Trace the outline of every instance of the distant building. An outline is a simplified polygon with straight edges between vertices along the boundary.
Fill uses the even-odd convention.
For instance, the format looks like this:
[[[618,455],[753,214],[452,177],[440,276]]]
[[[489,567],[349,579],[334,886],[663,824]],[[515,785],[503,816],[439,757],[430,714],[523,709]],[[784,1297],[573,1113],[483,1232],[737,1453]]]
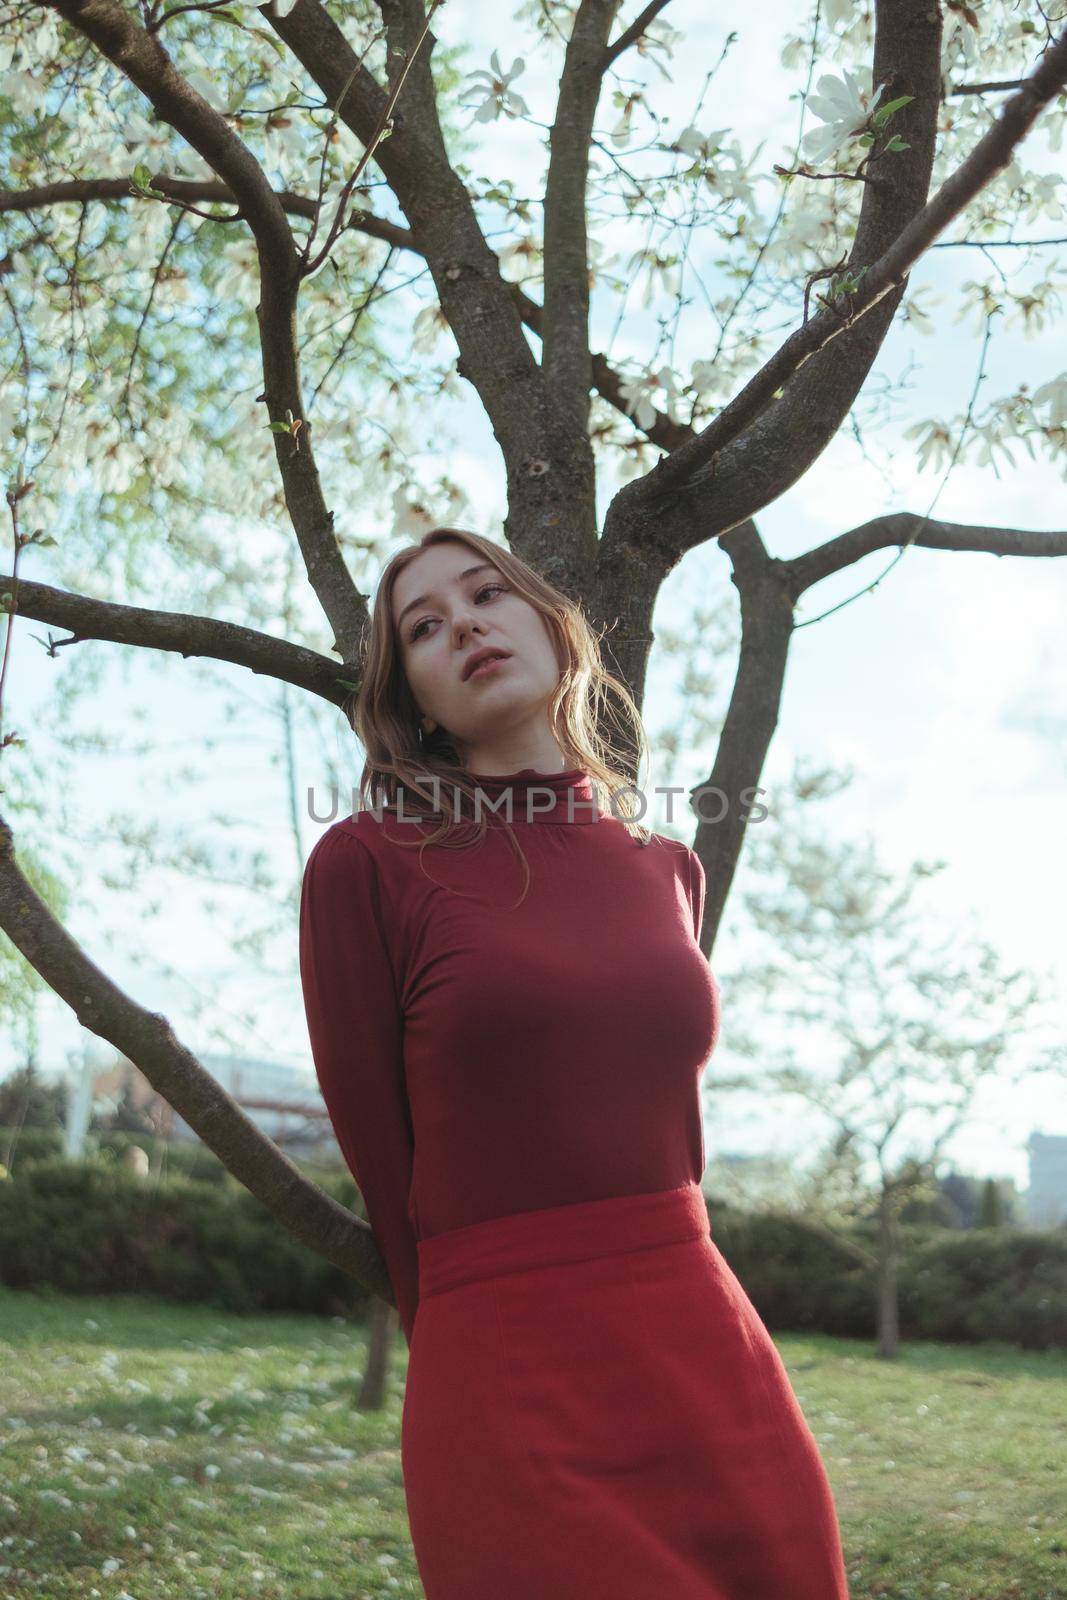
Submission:
[[[336,1142],[316,1080],[308,1072],[276,1061],[202,1053],[196,1058],[216,1082],[235,1100],[250,1120],[275,1143],[291,1147],[336,1149]],[[131,1104],[146,1112],[162,1137],[191,1144],[199,1137],[187,1122],[167,1104],[133,1063],[123,1056],[117,1056],[93,1076],[93,1100],[98,1110],[117,1104],[128,1085]]]
[[[1034,1227],[1055,1227],[1067,1224],[1067,1136],[1032,1132],[1027,1143],[1030,1180],[1027,1198],[1027,1220]]]

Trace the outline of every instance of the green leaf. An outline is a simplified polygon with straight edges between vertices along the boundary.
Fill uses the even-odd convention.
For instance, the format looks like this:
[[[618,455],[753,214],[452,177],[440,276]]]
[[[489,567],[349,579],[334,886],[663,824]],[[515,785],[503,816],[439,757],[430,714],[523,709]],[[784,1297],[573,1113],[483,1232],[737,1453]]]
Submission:
[[[894,135],[885,148],[884,153],[894,153],[906,150],[912,148],[909,144],[900,139],[899,135]]]
[[[291,433],[292,429],[290,423],[286,422],[273,422],[268,425],[270,431],[278,433]]]
[[[343,687],[352,691],[357,691],[361,686],[357,683],[349,680],[339,679],[336,681]]]
[[[138,164],[135,168],[131,181],[136,187],[144,189],[151,187],[151,179],[152,175],[149,168],[143,164]]]
[[[880,130],[884,128],[893,115],[906,104],[910,103],[914,97],[910,95],[902,95],[880,107],[874,112],[871,118],[872,125]]]

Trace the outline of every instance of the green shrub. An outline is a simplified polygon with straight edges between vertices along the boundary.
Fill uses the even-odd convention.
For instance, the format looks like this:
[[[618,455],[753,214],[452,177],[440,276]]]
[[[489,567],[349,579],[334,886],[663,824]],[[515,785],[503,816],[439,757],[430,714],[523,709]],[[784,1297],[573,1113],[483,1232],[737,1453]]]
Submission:
[[[1067,1230],[972,1229],[963,1231],[911,1224],[900,1229],[901,1254],[897,1279],[901,1338],[964,1343],[999,1340],[1027,1349],[1067,1348]],[[877,1335],[877,1274],[849,1253],[844,1239],[837,1241],[789,1214],[743,1215],[713,1201],[709,1206],[712,1237],[771,1332],[816,1332],[873,1340]],[[856,1223],[849,1236],[874,1255],[878,1230],[870,1223]]]
[[[352,1278],[303,1245],[227,1173],[226,1185],[179,1176],[145,1180],[100,1155],[76,1163],[57,1158],[24,1163],[0,1187],[0,1282],[15,1288],[47,1287],[74,1293],[137,1291],[176,1301],[205,1303],[230,1311],[304,1311],[322,1314],[363,1315],[369,1296]],[[341,1204],[359,1213],[355,1186],[348,1174],[317,1174],[315,1182]]]
[[[1067,1347],[1067,1234],[1066,1230],[1027,1231],[980,1228],[922,1241],[902,1261],[899,1282],[902,1332],[910,1336],[964,1342],[995,1338],[1030,1350]]]
[[[770,1331],[819,1331],[844,1337],[871,1338],[874,1334],[874,1281],[871,1272],[848,1251],[845,1240],[835,1240],[786,1213],[745,1214],[712,1205],[709,1209],[714,1240]]]
[[[0,1183],[0,1281],[10,1287],[78,1293],[138,1291],[176,1302],[207,1304],[231,1312],[294,1311],[364,1317],[369,1297],[352,1279],[300,1243],[210,1154],[192,1177],[168,1159],[164,1174],[143,1180],[120,1164],[123,1149],[140,1136],[118,1135],[115,1143],[78,1162],[19,1149],[12,1172]],[[963,1343],[994,1339],[1030,1349],[1067,1348],[1067,1230],[953,1229],[913,1223],[901,1227],[898,1281],[901,1337]],[[876,1336],[876,1274],[838,1238],[788,1213],[743,1214],[715,1200],[709,1202],[711,1236],[771,1332],[815,1332],[871,1340]],[[366,1211],[349,1172],[305,1168],[308,1177],[349,1210],[362,1217]],[[856,1222],[849,1236],[873,1254],[877,1232],[870,1222]]]

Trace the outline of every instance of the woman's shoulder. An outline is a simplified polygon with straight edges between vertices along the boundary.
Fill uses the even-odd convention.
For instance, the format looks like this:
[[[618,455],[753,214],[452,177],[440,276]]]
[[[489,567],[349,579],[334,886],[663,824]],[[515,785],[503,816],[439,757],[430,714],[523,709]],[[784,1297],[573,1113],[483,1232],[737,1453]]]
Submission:
[[[419,828],[398,824],[396,815],[383,808],[379,811],[360,810],[325,827],[308,856],[307,869],[321,873],[326,871],[380,885],[390,898],[404,893],[418,876],[419,846],[424,834]]]
[[[685,862],[693,852],[688,845],[680,838],[650,830],[647,842],[631,835],[634,845],[659,853],[666,859]]]
[[[336,821],[322,830],[312,844],[306,856],[303,874],[305,886],[313,884],[317,886],[343,879],[350,883],[374,875],[369,837],[361,830],[353,827],[354,817]]]
[[[390,824],[389,813],[375,813],[371,811],[354,811],[351,816],[344,816],[323,829],[310,851],[309,859],[333,862],[342,868],[346,862],[352,862],[351,870],[368,870],[372,866],[380,870],[386,855],[384,847],[391,826],[395,828],[395,821]]]

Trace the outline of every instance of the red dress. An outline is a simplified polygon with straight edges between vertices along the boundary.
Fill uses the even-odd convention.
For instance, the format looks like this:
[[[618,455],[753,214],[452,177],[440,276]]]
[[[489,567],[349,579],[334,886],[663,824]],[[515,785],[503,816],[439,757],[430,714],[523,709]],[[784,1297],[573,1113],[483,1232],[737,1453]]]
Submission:
[[[699,1184],[705,1163],[699,1083],[720,1031],[719,987],[696,941],[704,899],[703,868],[687,845],[658,834],[645,847],[612,815],[598,813],[587,773],[523,773],[475,779],[492,804],[511,790],[511,820],[531,872],[523,901],[524,867],[493,817],[484,841],[468,848],[403,846],[433,830],[389,812],[362,812],[330,826],[308,855],[300,909],[300,966],[313,1059],[330,1118],[390,1272],[410,1353],[402,1428],[402,1467],[414,1552],[428,1600],[836,1600],[848,1596],[832,1492],[816,1445],[768,1332],[714,1243]]]

